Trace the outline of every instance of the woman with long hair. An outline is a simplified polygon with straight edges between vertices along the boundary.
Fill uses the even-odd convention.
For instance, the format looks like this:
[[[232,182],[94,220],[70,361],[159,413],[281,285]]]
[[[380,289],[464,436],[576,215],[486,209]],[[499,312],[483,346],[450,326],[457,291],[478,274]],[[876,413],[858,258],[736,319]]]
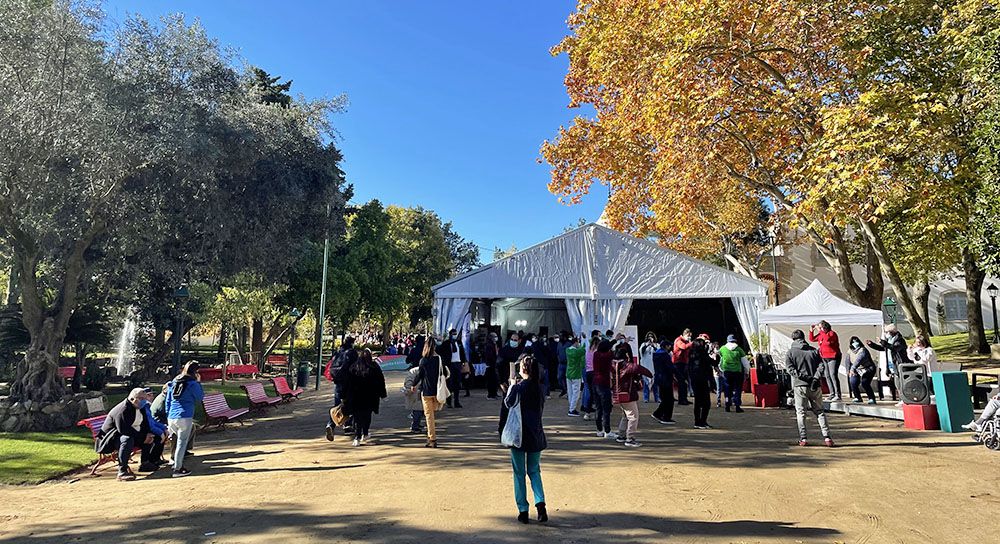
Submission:
[[[707,420],[711,405],[710,398],[711,391],[715,386],[714,376],[715,372],[715,365],[709,354],[708,346],[704,338],[698,337],[693,340],[688,362],[688,371],[694,396],[694,427],[698,429],[711,429]]]
[[[439,376],[443,373],[447,381],[449,377],[449,370],[437,352],[437,340],[432,336],[428,336],[425,341],[417,372],[411,390],[415,392],[419,391],[421,397],[423,410],[427,428],[427,440],[426,447],[437,448],[435,414],[441,409],[442,405],[437,398]]]
[[[597,427],[597,437],[615,439],[616,435],[611,432],[610,421],[612,409],[612,402],[611,379],[613,355],[611,341],[605,339],[600,342],[593,358],[593,383],[597,401],[595,422]]]
[[[540,454],[548,446],[542,425],[542,418],[545,396],[544,385],[541,383],[539,365],[532,356],[523,356],[519,363],[519,379],[509,387],[504,404],[511,410],[520,410],[521,418],[521,447],[511,447],[511,461],[513,473],[515,501],[519,512],[518,521],[527,524],[529,506],[527,494],[526,478],[530,480],[537,511],[537,519],[541,522],[548,521],[540,467]]]
[[[357,446],[368,443],[370,439],[370,429],[373,413],[378,413],[380,400],[387,397],[384,376],[379,365],[373,360],[372,351],[365,349],[359,353],[359,358],[344,369],[344,412],[354,417],[354,429],[355,437],[352,445]]]

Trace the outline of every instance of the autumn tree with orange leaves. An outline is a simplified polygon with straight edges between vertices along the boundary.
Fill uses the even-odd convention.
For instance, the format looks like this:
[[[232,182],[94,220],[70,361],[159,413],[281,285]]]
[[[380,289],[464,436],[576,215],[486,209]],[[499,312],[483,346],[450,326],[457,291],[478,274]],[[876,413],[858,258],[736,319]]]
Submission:
[[[730,252],[728,241],[762,229],[784,227],[781,232],[803,233],[826,259],[855,303],[878,309],[887,277],[913,329],[928,334],[928,325],[906,284],[960,263],[948,244],[961,238],[963,209],[947,203],[966,194],[961,168],[941,169],[957,156],[962,138],[941,139],[939,131],[956,129],[956,105],[942,102],[952,80],[954,48],[938,39],[950,4],[832,1],[828,2],[724,0],[632,1],[609,2],[582,0],[569,20],[571,33],[552,52],[568,55],[571,64],[565,82],[572,106],[589,105],[595,110],[592,117],[579,116],[542,147],[542,156],[552,167],[551,191],[567,202],[579,201],[597,181],[611,187],[607,215],[613,227],[640,235],[655,235],[664,244],[698,256]],[[915,81],[904,62],[922,51],[941,55],[923,60],[944,63],[930,79]],[[865,270],[863,281],[854,278],[852,264]],[[757,213],[762,202],[772,215]],[[915,264],[927,267],[912,274]]]

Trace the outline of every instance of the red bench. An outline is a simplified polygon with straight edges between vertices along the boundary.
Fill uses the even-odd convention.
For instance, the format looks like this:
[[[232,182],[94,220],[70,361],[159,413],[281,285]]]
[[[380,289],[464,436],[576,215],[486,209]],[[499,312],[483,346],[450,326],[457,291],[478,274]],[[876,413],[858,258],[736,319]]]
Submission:
[[[251,408],[259,410],[270,406],[274,406],[282,402],[284,398],[278,397],[270,397],[265,391],[262,382],[251,382],[240,386],[246,393]]]
[[[89,428],[96,445],[98,435],[107,416],[101,415],[82,420],[77,422],[77,425]],[[98,454],[98,460],[91,470],[90,474],[95,475],[98,468],[104,464],[118,461],[118,453],[117,450],[109,454]],[[141,450],[138,447],[133,449],[133,453]]]
[[[267,356],[264,367],[265,371],[274,372],[276,367],[278,367],[282,373],[287,369],[288,363],[288,359],[286,355],[277,355],[273,354],[268,356]]]
[[[251,378],[255,378],[259,371],[258,366],[250,364],[252,365],[228,365],[226,368],[227,376],[246,375],[250,376]]]
[[[272,382],[277,393],[288,403],[293,398],[297,399],[304,390],[301,388],[292,389],[288,384],[286,378],[283,376],[272,378]]]
[[[202,401],[206,416],[206,424],[201,428],[204,429],[210,426],[216,426],[220,428],[224,428],[225,424],[234,421],[243,424],[242,420],[237,419],[249,412],[249,408],[244,408],[234,409],[230,407],[223,393],[211,393],[205,395]]]
[[[199,368],[197,372],[201,381],[222,380],[222,370],[217,368]]]

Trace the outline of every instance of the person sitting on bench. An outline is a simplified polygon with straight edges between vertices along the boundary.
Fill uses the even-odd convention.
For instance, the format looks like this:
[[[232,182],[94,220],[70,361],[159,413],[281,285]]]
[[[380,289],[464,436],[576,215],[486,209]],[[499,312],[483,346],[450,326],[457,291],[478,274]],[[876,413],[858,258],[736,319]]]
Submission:
[[[128,466],[134,447],[141,447],[141,463],[139,469],[142,473],[155,471],[158,466],[154,464],[152,455],[155,438],[150,431],[149,423],[140,407],[141,402],[146,399],[146,389],[134,387],[126,398],[109,411],[98,436],[98,452],[106,454],[118,449],[118,481],[135,481],[135,475]]]
[[[1000,409],[1000,393],[992,397],[978,419],[962,426],[962,428],[968,430],[976,432],[980,431],[983,423],[994,417]]]

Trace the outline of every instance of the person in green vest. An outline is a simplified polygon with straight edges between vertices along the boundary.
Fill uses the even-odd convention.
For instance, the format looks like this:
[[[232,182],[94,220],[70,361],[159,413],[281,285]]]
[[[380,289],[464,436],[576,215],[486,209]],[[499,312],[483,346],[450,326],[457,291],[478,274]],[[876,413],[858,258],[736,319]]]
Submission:
[[[582,345],[579,337],[572,337],[571,344],[566,350],[567,365],[566,370],[566,378],[569,400],[569,405],[568,416],[577,417],[581,415],[579,411],[580,406],[584,367],[586,363],[586,348]]]
[[[744,379],[744,371],[743,360],[747,357],[747,353],[739,346],[735,335],[729,335],[726,344],[719,349],[720,360],[719,365],[727,383],[726,400],[725,408],[726,412],[731,412],[731,407],[735,406],[735,411],[742,413],[741,402],[742,390]]]

